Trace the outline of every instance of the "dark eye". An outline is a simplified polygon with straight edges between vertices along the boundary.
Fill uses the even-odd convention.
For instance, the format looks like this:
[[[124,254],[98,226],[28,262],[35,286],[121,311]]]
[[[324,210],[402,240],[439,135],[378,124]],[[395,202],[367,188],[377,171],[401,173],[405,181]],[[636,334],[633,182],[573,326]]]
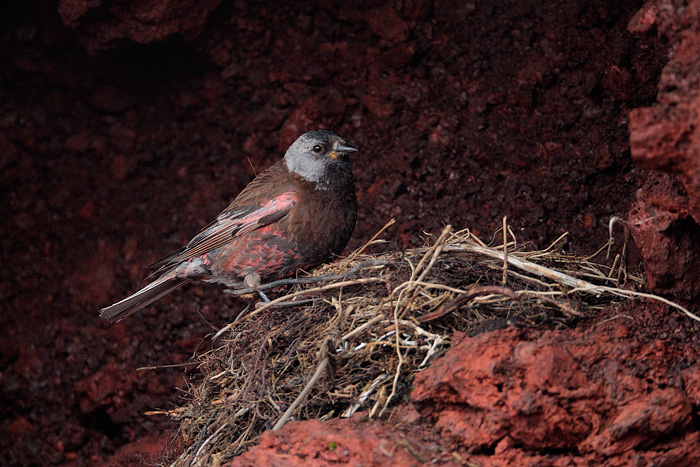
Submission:
[[[322,152],[322,147],[319,145],[315,145],[312,150],[314,153],[319,154]]]

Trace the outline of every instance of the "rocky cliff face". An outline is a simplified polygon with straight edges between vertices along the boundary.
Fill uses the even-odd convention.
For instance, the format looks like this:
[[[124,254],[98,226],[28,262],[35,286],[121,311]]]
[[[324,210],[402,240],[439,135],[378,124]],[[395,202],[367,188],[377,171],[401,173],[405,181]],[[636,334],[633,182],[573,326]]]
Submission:
[[[699,207],[698,194],[698,82],[700,58],[700,2],[539,2],[517,1],[460,3],[438,1],[265,3],[238,1],[92,2],[65,0],[56,2],[5,2],[0,8],[1,41],[0,102],[1,257],[0,295],[2,299],[0,456],[5,465],[140,463],[144,453],[158,454],[176,425],[143,412],[178,402],[176,390],[196,368],[186,366],[194,349],[207,349],[210,324],[221,327],[245,305],[212,287],[197,286],[163,301],[131,321],[111,326],[96,320],[97,309],[138,288],[150,262],[180,246],[226,205],[255,174],[273,163],[300,132],[321,127],[333,129],[362,150],[354,160],[361,212],[351,249],[364,243],[391,217],[397,217],[387,249],[421,244],[422,231],[439,232],[445,222],[490,238],[504,216],[541,248],[565,231],[571,232],[568,249],[591,254],[606,240],[609,216],[626,217],[636,246],[631,244],[630,267],[641,260],[651,290],[690,304],[698,297]],[[386,420],[298,421],[264,437],[235,465],[317,465],[356,461],[363,465],[426,465],[434,459],[452,465],[634,465],[696,465],[700,398],[695,323],[660,306],[634,303],[589,317],[570,330],[501,330],[464,340],[416,379],[412,401]],[[175,363],[183,366],[136,371]]]

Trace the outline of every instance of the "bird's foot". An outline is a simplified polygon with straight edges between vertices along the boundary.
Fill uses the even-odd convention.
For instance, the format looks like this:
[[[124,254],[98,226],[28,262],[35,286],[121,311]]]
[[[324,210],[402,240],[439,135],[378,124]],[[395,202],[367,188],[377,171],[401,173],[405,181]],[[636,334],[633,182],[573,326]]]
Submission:
[[[257,291],[257,292],[262,300],[266,303],[269,303],[270,301],[270,300],[265,293],[260,290]]]

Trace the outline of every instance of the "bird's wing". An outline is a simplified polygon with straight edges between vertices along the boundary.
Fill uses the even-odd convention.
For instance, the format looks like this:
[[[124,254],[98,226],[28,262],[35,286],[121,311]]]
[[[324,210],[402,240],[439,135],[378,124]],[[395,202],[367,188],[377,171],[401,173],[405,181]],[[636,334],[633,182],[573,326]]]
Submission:
[[[217,219],[206,227],[183,248],[171,254],[152,264],[151,267],[158,268],[154,274],[173,265],[207,253],[227,243],[233,238],[253,231],[264,226],[278,221],[286,216],[297,202],[297,194],[295,189],[289,189],[269,200],[264,204],[237,205],[235,202],[220,214]]]

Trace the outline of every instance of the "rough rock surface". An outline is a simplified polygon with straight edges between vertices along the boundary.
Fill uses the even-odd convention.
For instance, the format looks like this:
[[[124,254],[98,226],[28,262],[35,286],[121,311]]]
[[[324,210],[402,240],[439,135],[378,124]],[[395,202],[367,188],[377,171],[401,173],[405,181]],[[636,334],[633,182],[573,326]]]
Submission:
[[[642,253],[645,270],[650,287],[657,292],[672,294],[681,299],[693,300],[700,296],[700,23],[700,1],[659,0],[648,4],[638,12],[629,24],[629,28],[633,33],[648,34],[653,28],[670,39],[671,50],[670,57],[661,75],[657,103],[652,106],[635,109],[630,112],[630,144],[632,159],[640,167],[669,174],[674,180],[652,173],[638,191],[629,218],[632,234]]]
[[[692,447],[700,441],[700,431],[688,429],[698,408],[695,390],[688,390],[684,378],[695,380],[700,374],[698,364],[679,378],[672,369],[664,369],[663,362],[691,361],[692,355],[680,355],[660,342],[641,342],[622,324],[612,327],[605,336],[596,330],[581,334],[575,331],[540,332],[514,331],[499,331],[464,340],[426,370],[417,375],[411,399],[422,415],[435,423],[436,428],[475,455],[475,462],[480,465],[497,465],[499,460],[513,462],[517,455],[524,462],[517,465],[544,465],[553,463],[553,459],[566,457],[575,465],[630,465],[635,462],[657,465],[691,466],[700,464],[700,454]]]
[[[660,172],[656,172],[648,174],[643,186],[636,192],[636,201],[633,205],[628,216],[629,225],[635,241],[641,251],[648,287],[655,292],[671,294],[681,299],[690,300],[698,296],[700,275],[700,227],[689,211],[688,198],[680,182],[671,175]]]
[[[455,2],[421,0],[340,2],[237,1],[197,3],[198,8],[172,17],[171,12],[194,2],[103,2],[37,0],[0,2],[0,202],[4,211],[0,219],[0,304],[0,464],[12,466],[125,464],[157,450],[177,426],[167,418],[143,415],[148,410],[178,406],[186,378],[197,375],[190,356],[209,347],[206,336],[246,306],[213,287],[197,285],[167,298],[127,322],[111,325],[96,320],[97,310],[142,286],[147,264],[181,246],[220,211],[255,174],[279,159],[281,150],[302,131],[320,127],[333,128],[362,150],[353,161],[362,209],[350,249],[362,245],[392,216],[398,221],[386,234],[392,249],[423,244],[423,231],[438,232],[445,223],[468,228],[487,241],[507,214],[520,239],[541,247],[570,230],[569,249],[590,254],[604,242],[609,216],[627,213],[641,174],[630,159],[628,110],[653,105],[660,73],[668,58],[664,24],[646,11],[636,18],[652,26],[632,35],[625,28],[643,2],[598,0]],[[693,353],[700,346],[689,322],[657,306],[625,310],[645,314],[642,327],[632,327],[642,349],[658,340]],[[696,432],[700,379],[687,361],[655,359],[645,353],[649,374],[668,374],[669,402],[682,379],[688,399],[694,394],[692,425],[683,425],[674,410],[664,438],[680,443]],[[695,222],[693,202],[681,203],[689,184],[680,177],[653,201],[665,212],[659,236],[688,235],[683,223]],[[420,420],[394,428],[392,417],[374,437],[396,441],[396,431],[416,430],[412,445],[429,438],[441,450],[463,457],[434,457],[462,465],[468,450],[432,432],[431,424]],[[680,244],[670,241],[658,250],[656,263],[672,273],[655,282],[671,292],[684,275],[674,273],[677,257],[663,258]],[[658,18],[683,18],[667,35],[673,45],[697,28],[690,15],[674,16],[675,7],[666,1]],[[494,447],[494,466],[534,455],[504,438]],[[596,326],[588,345],[613,338],[612,329],[593,321],[580,324],[583,330]],[[569,433],[558,445],[576,445],[584,434]],[[663,432],[661,417],[651,416],[648,420]],[[425,412],[425,420],[438,420],[439,411]],[[692,41],[679,49],[692,58]],[[651,458],[651,448],[640,444],[641,455]],[[679,71],[695,62],[679,60]],[[527,334],[526,341],[537,344],[538,336]],[[673,450],[655,442],[659,453]],[[485,431],[486,446],[495,435]],[[546,400],[568,401],[556,394]],[[624,358],[637,362],[632,351]]]
[[[202,32],[208,19],[221,0],[188,0],[134,1],[124,0],[109,2],[86,0],[58,0],[58,11],[64,24],[75,31],[88,51],[95,52],[125,45],[127,41],[145,44],[164,41],[177,35],[192,39]]]
[[[354,465],[366,467],[397,466],[414,467],[431,465],[432,461],[438,455],[437,446],[422,442],[404,426],[374,421],[362,421],[363,414],[358,414],[349,420],[336,419],[328,422],[313,420],[289,423],[279,431],[267,431],[261,437],[257,445],[228,464],[224,467],[250,467],[259,466],[282,467],[307,467],[338,465]],[[441,462],[441,465],[455,466],[460,464]]]

